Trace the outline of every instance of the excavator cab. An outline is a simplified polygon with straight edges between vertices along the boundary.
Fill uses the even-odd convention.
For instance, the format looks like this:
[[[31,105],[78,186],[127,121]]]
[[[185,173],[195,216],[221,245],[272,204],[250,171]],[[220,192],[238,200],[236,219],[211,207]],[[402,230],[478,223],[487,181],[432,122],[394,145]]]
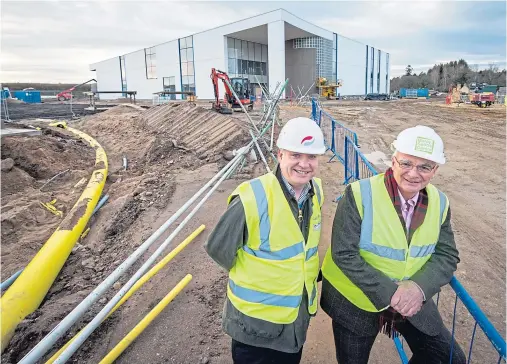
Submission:
[[[231,78],[231,84],[234,90],[238,96],[241,100],[248,99],[250,99],[251,90],[250,89],[250,83],[248,79],[249,78]]]

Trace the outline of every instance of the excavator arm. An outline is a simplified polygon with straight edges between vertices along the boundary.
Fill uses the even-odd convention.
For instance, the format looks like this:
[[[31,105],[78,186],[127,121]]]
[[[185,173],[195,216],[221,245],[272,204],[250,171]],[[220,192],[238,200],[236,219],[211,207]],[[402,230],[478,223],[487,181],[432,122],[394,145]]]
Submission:
[[[215,101],[213,104],[213,108],[217,111],[221,113],[228,114],[232,113],[232,111],[227,104],[221,102],[220,97],[218,81],[220,79],[224,84],[225,89],[226,93],[226,98],[228,103],[232,103],[232,93],[230,89],[227,84],[224,80],[230,81],[229,77],[225,72],[212,68],[210,77],[212,81],[215,97]]]
[[[57,94],[56,96],[59,101],[69,100],[71,97],[71,92],[75,90],[78,87],[84,85],[93,81],[97,82],[96,79],[90,79],[90,80],[74,86]]]

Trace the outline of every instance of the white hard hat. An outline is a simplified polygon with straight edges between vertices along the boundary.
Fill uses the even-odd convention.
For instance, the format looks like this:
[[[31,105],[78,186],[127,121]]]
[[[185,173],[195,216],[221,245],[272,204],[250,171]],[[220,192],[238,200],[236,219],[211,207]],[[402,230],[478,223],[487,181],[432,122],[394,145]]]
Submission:
[[[287,150],[293,152],[307,154],[324,154],[326,151],[323,134],[319,126],[311,119],[304,117],[298,117],[290,120],[284,125],[279,135],[277,142],[277,148]]]
[[[418,125],[418,126],[406,129],[399,133],[398,137],[392,144],[395,150],[402,153],[422,158],[441,164],[445,164],[444,147],[443,142],[439,135],[430,127]]]

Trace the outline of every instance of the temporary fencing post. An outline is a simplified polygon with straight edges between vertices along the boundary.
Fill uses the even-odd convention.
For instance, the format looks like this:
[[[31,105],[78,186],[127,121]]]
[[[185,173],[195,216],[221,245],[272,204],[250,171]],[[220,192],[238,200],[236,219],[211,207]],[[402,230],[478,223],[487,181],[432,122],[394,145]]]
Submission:
[[[331,158],[328,161],[328,163],[332,161],[333,159],[337,157],[336,155],[335,138],[334,134],[335,126],[335,120],[331,118],[331,144],[329,149],[330,149],[333,154]],[[322,111],[321,112],[322,114]]]

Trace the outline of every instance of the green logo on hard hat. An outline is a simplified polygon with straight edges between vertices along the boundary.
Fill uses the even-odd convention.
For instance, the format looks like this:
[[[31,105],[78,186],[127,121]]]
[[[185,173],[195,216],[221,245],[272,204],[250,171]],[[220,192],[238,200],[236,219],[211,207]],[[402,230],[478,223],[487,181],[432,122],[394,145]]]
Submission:
[[[415,150],[416,151],[432,154],[433,152],[435,142],[432,139],[423,137],[417,137],[416,141]]]

